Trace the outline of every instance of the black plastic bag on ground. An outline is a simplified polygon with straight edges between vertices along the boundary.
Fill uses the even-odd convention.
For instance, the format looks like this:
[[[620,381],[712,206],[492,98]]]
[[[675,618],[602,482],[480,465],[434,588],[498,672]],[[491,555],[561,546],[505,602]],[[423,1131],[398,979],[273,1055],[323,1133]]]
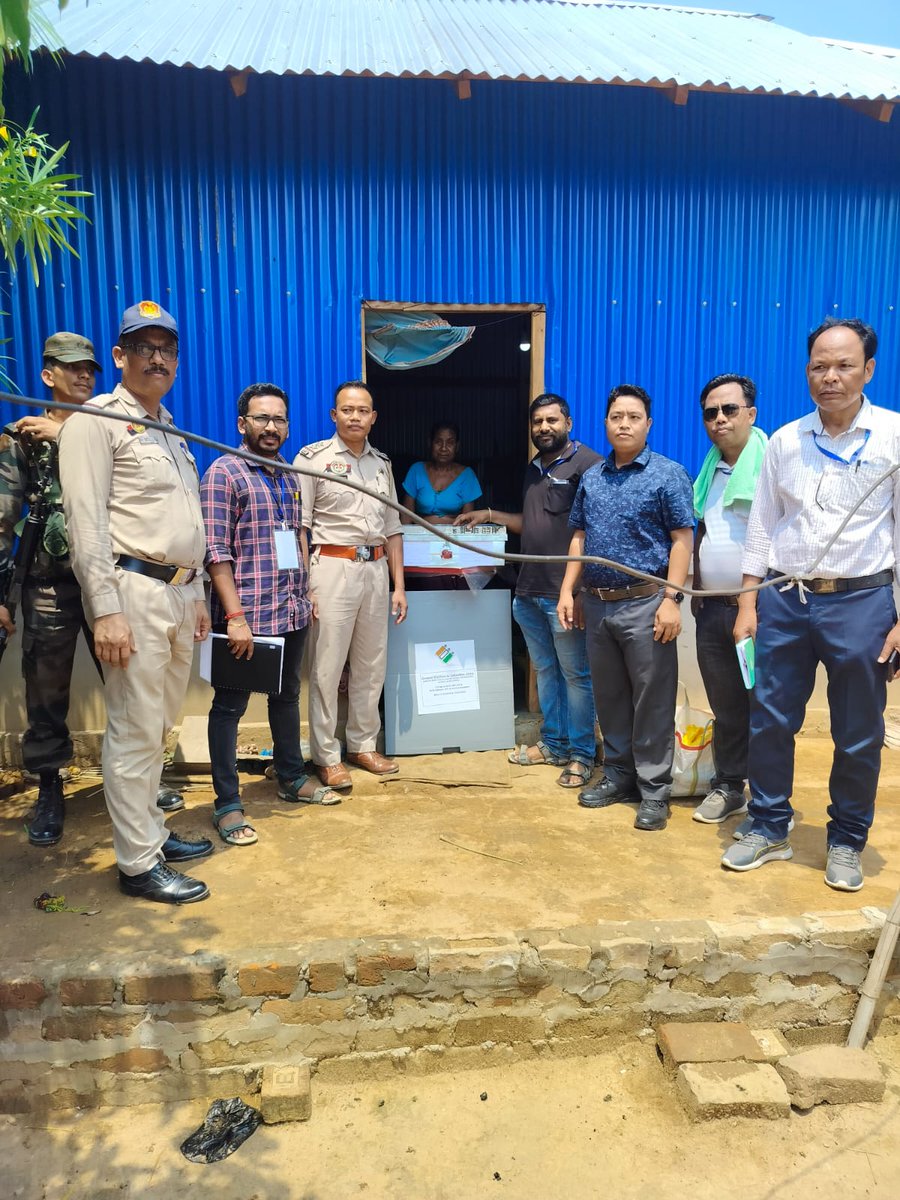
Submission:
[[[260,1112],[244,1103],[240,1098],[235,1097],[226,1100],[218,1099],[211,1105],[201,1126],[180,1145],[181,1152],[189,1161],[206,1164],[223,1160],[239,1148],[243,1142],[253,1134],[262,1121]]]

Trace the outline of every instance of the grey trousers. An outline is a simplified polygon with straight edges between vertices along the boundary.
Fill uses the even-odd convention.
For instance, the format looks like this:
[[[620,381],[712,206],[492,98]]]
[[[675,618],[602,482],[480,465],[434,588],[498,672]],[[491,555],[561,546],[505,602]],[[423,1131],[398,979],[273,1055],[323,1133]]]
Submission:
[[[674,715],[678,680],[677,642],[660,643],[653,640],[653,621],[662,596],[607,602],[586,592],[584,597],[587,649],[597,715],[604,742],[605,775],[625,790],[636,786],[641,798],[669,801],[674,743]]]

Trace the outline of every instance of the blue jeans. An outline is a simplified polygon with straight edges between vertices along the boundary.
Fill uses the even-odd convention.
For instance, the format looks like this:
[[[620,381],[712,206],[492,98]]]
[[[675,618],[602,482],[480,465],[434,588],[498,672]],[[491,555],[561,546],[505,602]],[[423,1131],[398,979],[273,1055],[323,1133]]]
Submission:
[[[896,619],[891,586],[846,593],[806,595],[807,604],[801,604],[795,587],[784,593],[771,586],[759,594],[759,622],[756,647],[756,684],[751,701],[749,757],[750,811],[754,829],[771,840],[785,839],[793,810],[789,800],[793,789],[795,737],[802,724],[806,705],[813,690],[817,663],[825,664],[834,754],[829,784],[827,843],[863,850],[873,818],[883,742],[888,666],[876,662],[885,638]]]
[[[552,754],[566,761],[577,761],[591,766],[595,762],[596,746],[594,731],[595,713],[584,630],[564,630],[557,615],[555,598],[516,595],[511,610],[522,631],[535,670],[538,696],[543,718],[540,737]]]
[[[304,775],[304,765],[300,742],[300,726],[299,705],[302,660],[307,628],[283,634],[285,642],[280,693],[268,696],[268,718],[273,740],[273,763],[278,779],[290,782]],[[248,705],[250,693],[227,689],[216,689],[208,720],[208,738],[216,813],[233,810],[241,805],[236,757],[238,724]]]

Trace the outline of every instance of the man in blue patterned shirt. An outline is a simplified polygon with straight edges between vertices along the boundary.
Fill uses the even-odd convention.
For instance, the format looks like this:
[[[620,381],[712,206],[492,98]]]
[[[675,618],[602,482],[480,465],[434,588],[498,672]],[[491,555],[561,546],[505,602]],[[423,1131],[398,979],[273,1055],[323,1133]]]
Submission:
[[[579,794],[580,805],[598,809],[617,802],[640,801],[634,827],[644,830],[663,829],[667,823],[674,741],[674,714],[678,675],[676,639],[681,630],[680,604],[690,563],[693,537],[692,481],[682,466],[648,449],[651,400],[643,388],[622,384],[609,392],[605,430],[613,449],[607,458],[584,473],[568,519],[573,532],[569,555],[594,555],[667,579],[668,586],[635,581],[634,577],[610,567],[569,562],[560,594],[558,612],[564,628],[573,627],[575,590],[583,582],[587,646],[596,707],[605,749],[605,778]]]
[[[284,637],[281,691],[268,697],[268,709],[279,798],[290,802],[337,804],[341,798],[305,775],[300,743],[299,699],[302,657],[312,609],[307,594],[309,546],[301,525],[298,488],[293,476],[275,469],[275,463],[288,465],[279,452],[288,434],[288,397],[282,389],[268,382],[248,386],[238,398],[238,428],[244,449],[273,462],[271,469],[231,454],[215,459],[201,482],[201,499],[207,536],[207,569],[213,584],[212,615],[214,629],[227,634],[230,652],[237,658],[252,657],[254,635]],[[209,715],[208,735],[215,799],[214,824],[225,843],[246,847],[259,839],[244,815],[236,766],[237,726],[247,707],[250,693],[217,687]]]

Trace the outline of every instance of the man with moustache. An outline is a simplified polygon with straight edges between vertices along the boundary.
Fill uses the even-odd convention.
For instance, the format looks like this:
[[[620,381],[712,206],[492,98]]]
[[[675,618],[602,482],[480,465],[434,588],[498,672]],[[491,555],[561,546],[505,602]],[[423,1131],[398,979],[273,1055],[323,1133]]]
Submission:
[[[0,597],[6,596],[14,567],[12,552],[16,526],[25,505],[42,496],[50,507],[39,545],[22,587],[21,610],[23,628],[22,657],[28,724],[22,743],[23,764],[27,772],[39,775],[37,803],[24,824],[31,845],[49,847],[62,839],[65,813],[61,771],[73,758],[73,746],[67,723],[72,671],[79,632],[90,633],[84,615],[79,584],[72,570],[59,481],[57,437],[72,411],[52,406],[39,414],[29,415],[6,427],[0,438]],[[96,371],[100,370],[92,343],[82,335],[61,331],[47,338],[43,350],[42,382],[50,389],[54,404],[84,404],[93,394]],[[0,625],[9,637],[16,632],[9,610],[0,602]]]
[[[750,516],[743,566],[745,587],[767,577],[789,575],[791,582],[741,596],[733,637],[756,637],[756,684],[751,710],[749,754],[750,831],[723,855],[722,866],[741,872],[793,856],[788,837],[793,810],[794,739],[802,724],[819,661],[825,665],[834,754],[829,786],[825,884],[840,891],[859,891],[864,881],[860,858],[873,820],[883,741],[887,684],[897,671],[891,656],[900,652],[900,628],[893,600],[893,585],[900,563],[900,472],[889,473],[900,461],[900,414],[872,405],[863,390],[874,376],[877,335],[862,320],[831,317],[808,334],[806,379],[815,411],[777,430],[770,440]],[[820,553],[838,535],[823,558]]]
[[[747,772],[750,700],[737,659],[733,632],[742,580],[741,564],[750,513],[768,438],[756,426],[756,384],[745,376],[722,373],[707,382],[699,396],[705,431],[712,444],[694,484],[694,510],[698,523],[694,547],[693,587],[718,591],[723,594],[692,599],[691,606],[695,617],[698,664],[714,717],[713,750],[715,771],[710,790],[693,815],[695,822],[717,824],[748,809],[744,789]]]
[[[95,652],[103,665],[107,718],[102,755],[105,798],[111,818],[120,889],[130,895],[175,905],[203,900],[210,894],[206,884],[169,867],[212,853],[210,840],[189,841],[168,833],[157,800],[166,734],[177,718],[187,687],[195,642],[206,638],[210,624],[200,577],[206,553],[196,465],[185,442],[168,433],[149,429],[144,423],[148,418],[169,426],[173,419],[161,402],[174,384],[179,354],[179,334],[173,317],[153,301],[141,301],[124,312],[112,358],[123,377],[112,393],[95,398],[92,407],[127,416],[127,422],[78,412],[64,424],[59,440],[60,474],[66,519],[71,538],[72,562],[93,631]]]
[[[293,803],[338,804],[339,795],[304,775],[300,738],[299,705],[303,651],[311,618],[311,605],[307,595],[308,543],[302,528],[297,477],[276,469],[287,462],[279,452],[288,435],[288,396],[272,383],[253,383],[239,396],[237,424],[244,449],[271,462],[271,467],[252,463],[236,454],[225,454],[213,462],[201,481],[201,499],[207,535],[207,569],[213,585],[212,626],[227,635],[230,651],[237,658],[253,658],[254,635],[282,637],[284,641],[280,692],[268,696],[268,712],[279,798]],[[208,735],[215,800],[213,822],[222,840],[231,845],[250,846],[258,840],[256,832],[244,817],[235,758],[238,726],[249,702],[250,692],[216,688],[209,716]]]
[[[569,554],[603,557],[667,580],[667,586],[644,582],[611,567],[569,561],[557,605],[562,626],[572,629],[575,619],[575,589],[583,579],[587,646],[596,707],[604,742],[605,776],[598,784],[579,793],[579,803],[586,808],[602,808],[615,803],[640,800],[634,828],[659,831],[667,826],[674,742],[674,713],[678,674],[676,639],[681,630],[680,602],[690,562],[693,534],[692,482],[682,466],[648,449],[651,399],[644,389],[627,383],[613,388],[607,400],[606,432],[613,449],[607,458],[584,474],[568,520],[573,532]]]
[[[542,719],[540,738],[534,746],[520,746],[510,756],[510,762],[524,766],[546,764],[564,767],[557,781],[562,787],[583,787],[592,777],[596,753],[595,717],[580,595],[571,629],[561,625],[556,609],[566,565],[562,563],[526,563],[520,566],[512,612],[522,631],[534,669]],[[469,527],[494,519],[521,536],[521,553],[539,555],[567,555],[571,534],[568,518],[581,477],[601,456],[571,437],[573,424],[568,403],[558,394],[546,393],[534,398],[529,409],[531,440],[537,452],[525,472],[521,513],[483,509],[459,516],[455,523]]]
[[[313,607],[312,656],[309,708],[311,754],[320,780],[328,788],[348,790],[353,781],[341,758],[341,747],[336,737],[338,690],[345,662],[350,664],[346,734],[347,761],[378,776],[397,773],[398,765],[375,750],[380,726],[378,706],[386,671],[388,609],[398,624],[407,616],[401,524],[396,510],[367,495],[343,485],[341,479],[351,479],[396,502],[396,491],[389,459],[367,440],[377,416],[372,396],[363,380],[352,380],[337,386],[331,411],[335,435],[301,449],[294,465],[313,467],[327,478],[300,475],[301,520],[311,539],[309,596]],[[389,598],[389,577],[393,577],[393,591]]]

